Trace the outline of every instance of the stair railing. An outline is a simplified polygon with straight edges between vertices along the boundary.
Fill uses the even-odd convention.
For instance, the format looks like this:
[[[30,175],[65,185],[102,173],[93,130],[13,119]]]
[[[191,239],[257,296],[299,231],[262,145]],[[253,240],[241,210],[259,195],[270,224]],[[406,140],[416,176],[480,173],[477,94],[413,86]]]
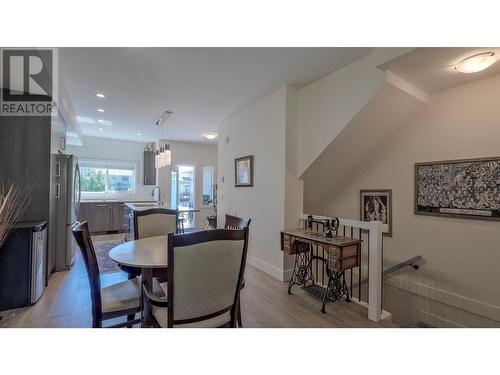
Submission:
[[[362,239],[367,245],[361,247],[360,262],[358,269],[358,284],[361,285],[363,269],[361,265],[361,260],[366,258],[368,263],[367,272],[368,292],[366,298],[368,310],[368,319],[376,322],[382,320],[382,300],[383,278],[383,232],[388,230],[388,226],[377,221],[366,222],[362,221],[339,218],[339,227],[335,232],[336,235],[340,235]],[[313,219],[320,221],[330,219],[332,217],[313,215]],[[352,268],[350,271],[350,290],[351,296],[353,289],[353,273]],[[361,288],[358,288],[358,302],[362,302]],[[305,214],[301,214],[299,218],[306,221],[310,215]],[[316,267],[315,278],[319,280],[318,266]],[[316,248],[316,252],[320,251]]]

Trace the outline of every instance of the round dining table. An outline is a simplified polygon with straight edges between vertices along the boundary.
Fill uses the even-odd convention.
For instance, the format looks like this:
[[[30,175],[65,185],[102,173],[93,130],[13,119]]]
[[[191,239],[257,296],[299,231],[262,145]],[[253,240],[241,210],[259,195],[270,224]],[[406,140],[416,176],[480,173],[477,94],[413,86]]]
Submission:
[[[126,272],[137,275],[141,275],[142,283],[147,282],[151,285],[153,277],[166,277],[167,261],[167,245],[168,237],[164,235],[162,236],[150,237],[142,239],[126,242],[115,247],[109,252],[109,257],[114,261]],[[144,320],[142,324],[144,327]]]

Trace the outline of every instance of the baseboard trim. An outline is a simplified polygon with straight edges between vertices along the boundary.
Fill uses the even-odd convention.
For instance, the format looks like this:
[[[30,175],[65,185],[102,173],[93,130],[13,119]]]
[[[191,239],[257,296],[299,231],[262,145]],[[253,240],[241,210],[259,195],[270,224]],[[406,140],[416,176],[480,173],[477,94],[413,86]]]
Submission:
[[[482,316],[495,321],[500,321],[500,306],[493,305],[471,298],[460,295],[422,283],[399,276],[394,276],[385,280],[386,284],[400,289],[441,303],[446,304],[465,311]]]
[[[247,263],[256,268],[260,270],[281,281],[285,281],[285,278],[284,278],[286,271],[285,272],[278,268],[250,255],[247,255]]]
[[[429,325],[433,327],[446,328],[466,328],[465,326],[458,323],[454,321],[449,320],[442,317],[433,313],[426,311],[421,311],[420,317],[421,317],[422,322]]]

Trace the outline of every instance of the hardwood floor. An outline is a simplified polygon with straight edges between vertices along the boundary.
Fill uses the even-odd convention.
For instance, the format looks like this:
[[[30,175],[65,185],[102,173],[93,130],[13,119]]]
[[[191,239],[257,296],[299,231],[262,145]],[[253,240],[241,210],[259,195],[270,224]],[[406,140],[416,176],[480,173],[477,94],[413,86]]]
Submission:
[[[242,292],[242,310],[243,324],[245,328],[258,327],[275,328],[273,327],[292,328],[311,327],[326,328],[343,327],[347,328],[362,327],[397,327],[388,322],[376,323],[368,320],[366,309],[351,302],[340,301],[335,303],[327,304],[327,314],[320,313],[321,303],[297,287],[292,290],[293,295],[287,295],[287,284],[279,281],[252,266],[247,266],[245,274],[246,285]],[[81,255],[78,251],[74,266],[70,271],[54,273],[42,298],[34,306],[0,313],[3,318],[0,322],[0,327],[59,327],[91,327],[90,293],[87,276]],[[126,274],[119,272],[102,275],[101,282],[103,286],[126,279]],[[111,239],[115,238],[99,236],[98,240]]]

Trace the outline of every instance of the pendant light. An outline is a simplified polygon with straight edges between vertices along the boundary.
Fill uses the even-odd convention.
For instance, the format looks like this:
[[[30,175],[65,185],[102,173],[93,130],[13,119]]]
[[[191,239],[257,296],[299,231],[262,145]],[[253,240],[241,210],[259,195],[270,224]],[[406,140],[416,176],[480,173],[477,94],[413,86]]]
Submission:
[[[169,144],[165,144],[164,146],[160,146],[156,152],[155,159],[155,168],[161,168],[166,167],[171,165],[171,153]],[[171,111],[166,110],[159,118],[155,125],[160,128],[160,139],[166,139],[166,126],[163,125],[166,119],[172,115]]]

